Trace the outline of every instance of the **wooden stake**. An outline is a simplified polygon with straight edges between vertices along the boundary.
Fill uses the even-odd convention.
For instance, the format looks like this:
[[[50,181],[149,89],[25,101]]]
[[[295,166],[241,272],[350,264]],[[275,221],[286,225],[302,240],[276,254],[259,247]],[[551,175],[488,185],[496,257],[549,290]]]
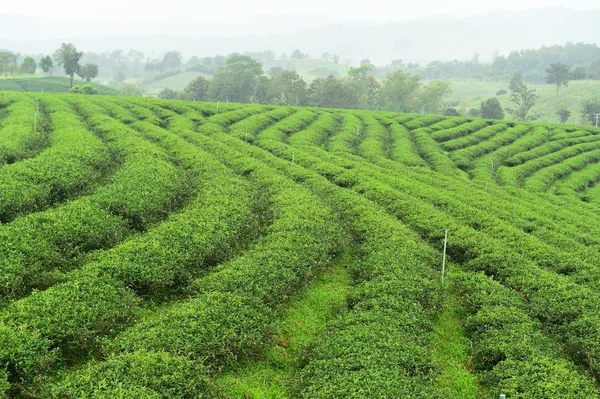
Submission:
[[[443,254],[442,274],[441,279],[442,284],[443,286],[445,275],[446,261],[447,243],[448,233],[448,229],[445,229],[444,247]]]

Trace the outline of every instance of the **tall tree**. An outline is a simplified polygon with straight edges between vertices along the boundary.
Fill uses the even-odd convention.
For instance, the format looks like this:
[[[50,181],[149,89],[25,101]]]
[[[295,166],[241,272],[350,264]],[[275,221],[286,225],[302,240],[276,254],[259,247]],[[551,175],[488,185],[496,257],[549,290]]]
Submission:
[[[262,65],[251,57],[237,55],[227,59],[224,66],[219,68],[209,87],[208,94],[209,98],[220,101],[249,102],[252,97],[256,99],[259,89],[262,87],[259,79],[263,74]]]
[[[187,96],[192,99],[199,101],[203,101],[207,99],[207,94],[210,83],[207,79],[202,76],[198,76],[197,78],[193,80],[185,87],[184,91]]]
[[[280,105],[305,105],[307,94],[307,86],[305,82],[296,71],[282,70],[280,73],[272,77],[269,82],[267,94],[267,102]]]
[[[50,76],[52,76],[53,61],[51,57],[47,55],[41,59],[39,64],[42,69],[45,73],[50,73]]]
[[[418,95],[418,101],[422,110],[428,113],[437,113],[441,108],[444,97],[451,93],[451,82],[446,80],[439,80],[431,82],[422,88]]]
[[[309,90],[309,101],[311,106],[334,108],[344,108],[351,109],[357,107],[357,99],[355,93],[343,80],[331,76],[324,78],[317,78],[312,81]]]
[[[515,108],[507,108],[507,111],[514,116],[517,120],[522,121],[528,120],[528,113],[535,104],[538,97],[534,89],[530,89],[521,81],[520,74],[516,73],[511,79],[510,90],[511,88],[510,100],[515,106]]]
[[[570,74],[570,69],[568,66],[561,63],[554,63],[556,64],[551,64],[549,69],[546,69],[547,74],[546,79],[546,83],[556,85],[557,95],[558,96],[560,87],[563,86],[567,87],[569,82]]]
[[[493,97],[481,102],[480,113],[480,117],[488,119],[496,119],[500,120],[504,119],[504,112],[499,101],[496,97]]]
[[[62,43],[61,47],[54,53],[54,58],[59,66],[64,66],[65,74],[70,76],[70,86],[73,87],[74,81],[74,76],[78,71],[80,67],[79,62],[84,53],[78,51],[73,44],[69,43]]]
[[[581,113],[584,120],[591,122],[591,124],[596,126],[600,126],[600,123],[598,123],[600,120],[600,97],[594,97],[594,98],[583,100],[581,106]]]
[[[35,74],[36,68],[37,68],[37,64],[34,59],[30,56],[26,56],[23,61],[20,68],[22,73],[27,74],[31,74],[31,75]]]
[[[182,61],[182,56],[180,52],[178,51],[170,51],[165,54],[162,59],[161,64],[162,69],[177,69],[181,67]]]
[[[78,71],[77,72],[78,75],[87,82],[92,82],[90,81],[98,76],[99,69],[97,64],[87,64],[85,65],[80,67]]]
[[[565,125],[571,115],[571,112],[563,105],[561,105],[557,107],[557,109],[556,113],[559,117],[560,123]]]
[[[357,106],[361,109],[369,109],[373,110],[379,108],[379,96],[380,84],[370,73],[371,69],[369,64],[361,65],[358,69],[351,67],[348,72],[347,82],[350,88],[351,88],[355,91],[358,102]]]
[[[392,72],[388,73],[386,78],[383,82],[380,90],[382,105],[385,109],[397,112],[409,112],[415,109],[417,91],[420,86],[420,79],[418,75],[413,75],[398,69]]]

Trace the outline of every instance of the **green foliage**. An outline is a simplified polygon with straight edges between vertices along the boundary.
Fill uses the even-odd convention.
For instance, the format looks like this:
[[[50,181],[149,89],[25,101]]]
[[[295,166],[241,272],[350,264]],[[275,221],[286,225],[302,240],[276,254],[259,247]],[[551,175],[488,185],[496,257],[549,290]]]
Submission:
[[[78,76],[79,76],[84,80],[89,83],[93,79],[97,77],[98,75],[98,65],[96,64],[88,64],[90,63],[80,66],[80,67],[77,72]]]
[[[381,92],[381,98],[383,109],[390,110],[396,112],[409,112],[415,108],[417,90],[419,89],[420,85],[418,76],[409,74],[400,70],[396,70],[388,74],[382,85]]]
[[[201,365],[179,356],[174,356],[164,352],[141,351],[132,353],[110,356],[106,361],[90,363],[87,367],[76,372],[65,376],[62,380],[49,387],[45,393],[49,398],[84,397],[97,399],[120,398],[154,398],[161,399],[176,398],[189,399],[202,397],[208,394],[210,385],[206,372]]]
[[[551,64],[549,69],[546,70],[548,75],[546,78],[546,83],[556,85],[557,91],[557,96],[560,86],[568,86],[570,75],[570,69],[568,66],[561,63],[557,63],[555,64]]]
[[[208,97],[213,100],[233,102],[259,102],[260,100],[258,96],[261,79],[260,78],[263,74],[262,65],[250,56],[233,56],[228,58],[224,66],[220,67],[212,81],[208,91]]]
[[[78,52],[73,44],[69,43],[62,43],[61,47],[55,51],[53,59],[57,62],[57,64],[64,67],[65,74],[70,76],[71,80],[71,87],[73,87],[73,79],[74,75],[78,72],[80,68],[79,61],[83,55],[83,52]]]
[[[535,104],[538,97],[535,93],[535,89],[529,89],[521,80],[520,74],[516,73],[511,79],[510,84],[511,95],[510,93],[510,101],[514,104],[516,108],[507,108],[507,111],[520,121],[530,120],[532,117],[528,115],[530,110]]]
[[[53,62],[51,56],[47,55],[41,59],[39,65],[45,73],[48,73],[52,74]]]
[[[87,85],[79,86],[75,86],[69,90],[69,93],[78,94],[94,95],[98,94],[98,90],[92,86],[85,84]]]
[[[496,119],[500,120],[504,119],[504,112],[497,98],[493,97],[488,99],[484,102],[481,103],[480,116],[486,119]]]
[[[177,99],[180,97],[179,93],[175,90],[173,89],[165,88],[158,94],[158,98],[165,99]]]
[[[35,73],[37,66],[37,64],[34,59],[30,56],[26,56],[23,61],[20,67],[21,73],[33,75]]]
[[[188,98],[190,98],[195,101],[203,101],[207,99],[207,94],[210,83],[205,77],[199,76],[189,83],[184,90]]]

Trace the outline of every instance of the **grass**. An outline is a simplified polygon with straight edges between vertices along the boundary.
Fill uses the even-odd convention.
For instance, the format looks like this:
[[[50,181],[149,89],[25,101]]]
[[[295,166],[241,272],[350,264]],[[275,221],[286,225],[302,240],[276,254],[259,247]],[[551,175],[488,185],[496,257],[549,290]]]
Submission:
[[[212,76],[202,72],[195,71],[191,72],[183,72],[142,86],[143,89],[152,94],[156,94],[165,88],[180,90],[184,88],[193,80],[199,76],[203,76],[208,79],[212,79]]]
[[[445,293],[442,311],[437,318],[434,325],[434,334],[432,342],[433,354],[433,359],[442,371],[437,382],[449,399],[474,399],[488,396],[481,392],[477,377],[469,371],[468,366],[470,359],[470,342],[464,332],[464,312],[455,294],[449,289]],[[445,281],[448,287],[452,287],[451,276]]]
[[[351,260],[349,256],[343,256],[334,263],[332,267],[321,275],[308,287],[299,293],[289,306],[280,313],[275,323],[273,337],[260,359],[247,360],[239,364],[235,369],[225,373],[218,378],[217,385],[222,391],[225,398],[281,399],[289,397],[288,391],[299,360],[307,348],[326,331],[327,322],[345,311],[347,291],[351,283],[351,278],[344,268]]]
[[[558,97],[555,85],[543,84],[527,84],[528,87],[535,89],[539,97],[531,112],[541,114],[538,121],[545,122],[559,123],[559,118],[556,112],[558,106],[563,105],[572,112],[568,124],[582,123],[580,112],[582,100],[591,98],[600,95],[600,80],[585,80],[583,81],[570,81],[568,87],[561,87]],[[467,111],[472,108],[479,108],[481,102],[491,97],[496,97],[496,92],[502,89],[508,91],[508,83],[499,83],[479,81],[453,81],[451,86],[452,92],[447,99],[449,103],[457,103],[456,108],[463,112]],[[504,109],[511,106],[509,93],[497,97]],[[510,115],[505,112],[505,118],[510,119]]]

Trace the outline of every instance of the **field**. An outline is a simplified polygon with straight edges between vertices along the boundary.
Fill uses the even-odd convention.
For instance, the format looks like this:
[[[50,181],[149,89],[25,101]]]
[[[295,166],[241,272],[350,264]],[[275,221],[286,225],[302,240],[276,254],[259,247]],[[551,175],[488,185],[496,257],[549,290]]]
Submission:
[[[600,234],[600,129],[384,112],[189,102],[125,97],[13,93],[0,101],[0,398],[495,398],[502,392],[509,398],[600,398]]]
[[[528,87],[535,89],[539,97],[531,112],[540,114],[539,122],[552,123],[558,123],[557,107],[563,105],[572,112],[569,123],[581,123],[581,100],[594,98],[600,94],[600,81],[594,80],[570,81],[567,87],[561,87],[557,96],[555,85],[541,84],[527,84]],[[451,86],[452,92],[446,99],[464,113],[472,108],[479,108],[482,101],[492,97],[496,97],[496,92],[502,89],[508,91],[508,83],[498,83],[478,81],[453,81]],[[509,94],[497,96],[504,109],[511,106]],[[507,120],[511,116],[505,112]]]
[[[70,80],[66,77],[32,77],[30,78],[18,78],[0,79],[0,91],[12,91],[35,92],[58,93],[68,92],[70,89]],[[106,86],[94,83],[88,83],[84,81],[76,79],[74,82],[75,85],[82,85],[89,84],[98,90],[98,94],[109,95],[116,95],[120,92]]]
[[[202,76],[208,79],[212,79],[212,76],[201,72],[184,72],[176,75],[165,78],[151,83],[145,84],[141,86],[147,93],[152,94],[158,94],[162,89],[167,88],[178,90],[184,89],[191,81],[195,79],[199,76]]]

